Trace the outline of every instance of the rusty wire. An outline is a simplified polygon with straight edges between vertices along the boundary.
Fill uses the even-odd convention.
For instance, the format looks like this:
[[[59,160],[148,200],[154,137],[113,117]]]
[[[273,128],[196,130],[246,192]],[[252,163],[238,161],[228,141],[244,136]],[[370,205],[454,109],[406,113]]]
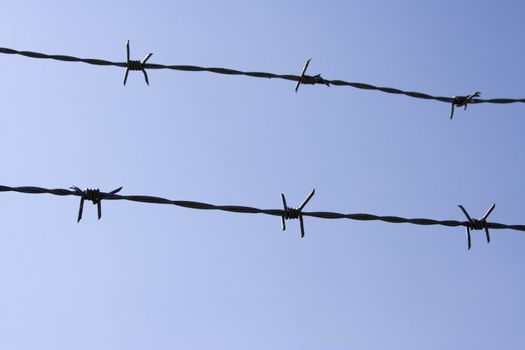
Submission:
[[[394,94],[400,94],[415,98],[438,101],[451,104],[453,109],[454,106],[467,106],[467,104],[489,103],[496,104],[525,103],[525,98],[518,99],[510,98],[494,98],[490,99],[472,98],[480,95],[464,96],[454,96],[450,97],[440,96],[435,96],[421,92],[407,91],[395,88],[376,86],[370,84],[340,80],[331,80],[322,78],[320,74],[310,76],[305,74],[307,68],[310,61],[309,58],[300,75],[278,74],[263,72],[248,72],[225,68],[209,67],[204,67],[189,65],[167,65],[151,63],[146,62],[152,54],[147,55],[146,58],[141,61],[130,60],[128,54],[126,62],[116,62],[100,59],[82,58],[66,55],[52,55],[29,51],[20,51],[13,49],[0,47],[0,53],[7,54],[14,54],[37,59],[48,59],[69,62],[81,62],[93,65],[102,66],[113,66],[126,68],[126,79],[129,70],[138,70],[143,72],[146,82],[149,86],[146,69],[164,69],[180,71],[198,72],[201,71],[227,75],[240,75],[258,78],[281,79],[297,82],[295,90],[299,88],[300,84],[321,84],[329,86],[347,86],[359,89],[380,91],[385,93]],[[127,47],[129,53],[129,44],[127,46]]]
[[[100,201],[105,200],[123,200],[146,203],[172,205],[190,209],[209,210],[216,210],[246,214],[262,214],[281,217],[284,230],[284,220],[299,218],[302,223],[302,217],[314,217],[324,219],[347,219],[361,221],[381,221],[389,223],[406,223],[425,226],[436,225],[451,227],[464,226],[467,231],[468,246],[470,250],[470,230],[485,230],[487,237],[487,241],[491,241],[488,235],[488,229],[508,229],[525,232],[525,225],[510,225],[485,221],[495,206],[494,204],[480,220],[472,219],[461,205],[460,207],[469,221],[445,220],[439,220],[420,218],[406,218],[394,216],[382,216],[361,213],[349,214],[323,211],[307,212],[301,210],[313,196],[314,190],[309,194],[298,209],[288,207],[282,194],[284,209],[261,209],[252,207],[235,205],[215,205],[201,202],[181,200],[172,200],[160,197],[144,195],[122,195],[117,193],[121,188],[109,192],[87,189],[83,191],[76,187],[70,189],[49,189],[31,186],[15,187],[0,185],[0,192],[16,192],[30,194],[50,194],[58,196],[76,196],[81,197],[81,207],[79,213],[79,222],[84,200],[89,200],[98,205],[100,218]],[[304,236],[304,229],[301,224],[301,235]]]

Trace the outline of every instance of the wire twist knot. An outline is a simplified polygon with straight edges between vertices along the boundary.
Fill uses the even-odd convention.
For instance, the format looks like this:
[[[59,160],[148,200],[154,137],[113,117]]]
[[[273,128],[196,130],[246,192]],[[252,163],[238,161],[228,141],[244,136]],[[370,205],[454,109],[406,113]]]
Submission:
[[[291,219],[299,219],[300,223],[301,233],[301,237],[304,237],[305,234],[304,229],[304,224],[303,219],[302,210],[306,205],[315,193],[315,189],[313,189],[300,206],[297,208],[288,207],[285,196],[282,192],[281,197],[283,205],[283,212],[281,218],[282,230],[285,231],[286,229],[286,225],[285,221]]]
[[[480,97],[481,93],[479,92],[474,92],[476,93],[466,96],[453,96],[452,99],[452,103],[450,119],[452,119],[454,114],[454,111],[455,107],[464,107],[464,111],[465,109],[466,111],[468,104],[472,102],[473,98],[478,97]]]
[[[123,83],[125,87],[128,77],[129,71],[142,71],[143,74],[145,79],[146,84],[149,85],[149,81],[145,65],[149,59],[153,54],[151,53],[147,54],[143,60],[142,61],[136,60],[130,60],[130,56],[129,39],[126,44],[127,57],[126,66],[126,70],[124,79]]]
[[[292,219],[298,219],[301,214],[301,212],[298,208],[284,207],[284,211],[283,216],[285,220]]]
[[[100,191],[97,187],[97,189],[85,189],[83,192],[83,198],[86,200],[92,201],[93,204],[98,204],[100,201],[101,200],[100,195]]]
[[[468,222],[469,227],[473,230],[481,230],[487,228],[487,224],[486,220],[482,219],[470,219],[472,220]]]
[[[128,64],[127,68],[131,71],[140,71],[144,69],[144,66],[141,61],[137,60],[130,60],[126,63]]]
[[[463,224],[466,228],[467,244],[469,250],[471,247],[471,239],[470,230],[485,230],[487,243],[490,243],[490,237],[488,224],[486,220],[491,213],[495,208],[495,202],[487,211],[483,217],[479,219],[473,219],[464,208],[461,204],[457,206],[461,209],[468,221]]]
[[[324,84],[328,86],[330,86],[328,82],[324,80],[321,76],[321,74],[318,74],[314,76],[304,75],[303,74],[300,78],[300,83],[303,84],[307,84],[311,85],[318,84]]]
[[[104,197],[104,193],[101,193],[99,189],[88,189],[88,188],[83,191],[79,188],[75,186],[70,187],[77,195],[81,197],[80,200],[79,210],[78,214],[77,223],[82,219],[83,209],[85,200],[91,201],[94,205],[98,205],[97,206],[98,219],[100,219],[102,215],[101,210],[101,201]],[[108,193],[110,194],[115,194],[119,192],[122,188],[122,186]]]

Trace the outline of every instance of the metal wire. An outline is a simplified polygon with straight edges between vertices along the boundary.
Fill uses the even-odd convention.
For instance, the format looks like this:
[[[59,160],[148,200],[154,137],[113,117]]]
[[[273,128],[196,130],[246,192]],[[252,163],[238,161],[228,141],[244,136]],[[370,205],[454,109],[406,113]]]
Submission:
[[[346,219],[362,221],[381,221],[389,223],[405,223],[428,226],[431,225],[438,225],[450,227],[457,227],[462,226],[468,229],[468,233],[470,238],[470,229],[485,229],[488,233],[488,229],[508,229],[525,232],[525,225],[510,225],[485,221],[493,208],[480,220],[469,219],[468,221],[446,220],[438,220],[422,218],[406,218],[394,216],[381,216],[361,213],[349,214],[322,211],[308,212],[302,211],[295,213],[299,215],[291,215],[288,207],[284,203],[284,209],[261,209],[252,207],[235,205],[215,205],[201,202],[181,200],[172,200],[160,197],[141,195],[121,195],[116,193],[120,188],[111,192],[102,192],[97,190],[96,197],[96,204],[100,204],[101,200],[124,200],[136,202],[158,204],[173,205],[190,209],[209,210],[217,210],[245,214],[262,214],[280,217],[283,219],[289,219],[307,217],[314,217],[324,219]],[[50,194],[58,196],[76,196],[90,200],[94,198],[87,195],[89,190],[81,191],[76,187],[72,187],[73,190],[63,189],[49,189],[31,186],[15,187],[0,185],[0,192],[16,192],[30,194]],[[312,196],[314,191],[313,190],[300,207],[301,209]],[[301,225],[301,234],[304,235],[304,230]],[[482,224],[477,225],[481,220]],[[468,246],[470,249],[470,239]]]
[[[248,72],[225,68],[209,67],[204,67],[189,65],[168,65],[149,63],[145,62],[147,59],[140,62],[140,67],[130,66],[130,60],[127,62],[114,62],[100,59],[82,58],[65,55],[52,55],[29,51],[20,51],[13,49],[0,47],[0,53],[21,55],[27,57],[39,59],[48,59],[69,62],[81,62],[93,65],[102,66],[113,66],[125,68],[128,70],[138,69],[142,71],[147,78],[145,69],[164,69],[180,71],[198,72],[202,71],[227,75],[240,75],[258,78],[281,79],[297,82],[296,92],[299,84],[320,84],[338,86],[347,86],[359,89],[380,91],[385,93],[394,94],[400,94],[415,98],[438,101],[455,105],[458,101],[456,97],[435,96],[421,92],[407,91],[395,88],[376,86],[370,84],[355,82],[351,82],[340,80],[330,80],[321,78],[320,75],[308,76],[304,75],[307,64],[300,75],[278,74],[263,72]],[[525,103],[525,98],[518,99],[508,98],[497,98],[487,99],[473,98],[468,101],[469,104],[487,103],[498,104]]]

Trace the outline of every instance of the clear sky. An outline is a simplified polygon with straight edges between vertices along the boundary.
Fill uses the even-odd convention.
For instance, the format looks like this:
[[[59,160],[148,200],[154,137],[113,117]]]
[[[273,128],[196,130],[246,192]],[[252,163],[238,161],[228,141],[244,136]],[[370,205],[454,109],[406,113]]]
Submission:
[[[96,208],[87,201],[82,222],[77,224],[78,197],[1,193],[0,198],[0,349],[521,349],[525,348],[525,235],[514,231],[494,230],[488,246],[481,231],[474,231],[472,249],[467,252],[464,229],[305,218],[306,238],[299,238],[299,222],[290,220],[283,234],[278,217],[199,211],[170,206],[104,201],[102,221],[96,220]],[[344,87],[304,86],[295,95],[293,82],[187,72],[149,71],[150,87],[145,85],[141,72],[131,72],[126,88],[121,85],[125,69],[0,55],[2,109],[2,185],[65,188],[72,185],[110,190],[123,185],[123,194],[146,194],[178,199],[279,209],[281,192],[296,207],[313,187],[316,191],[308,210],[464,220],[457,204],[463,204],[473,217],[480,217],[494,201],[497,205],[491,221],[525,225],[523,202],[525,105],[472,105],[449,121],[449,104]],[[307,58],[312,58],[309,74],[449,96],[481,92],[484,98],[525,96],[524,56],[525,8],[523,1],[222,1],[9,1],[2,4],[1,47],[124,61],[126,40],[130,39],[132,57],[139,60],[152,51],[151,63],[203,65],[298,75]]]

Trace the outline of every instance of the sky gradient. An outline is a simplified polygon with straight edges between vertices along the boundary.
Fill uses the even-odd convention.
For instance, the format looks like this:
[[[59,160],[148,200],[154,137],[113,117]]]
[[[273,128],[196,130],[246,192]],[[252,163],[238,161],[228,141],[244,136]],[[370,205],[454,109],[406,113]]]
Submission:
[[[517,231],[492,230],[492,242],[487,246],[482,230],[473,232],[473,248],[468,252],[463,228],[305,218],[306,237],[301,240],[298,221],[289,221],[283,233],[277,217],[198,211],[168,206],[104,201],[102,221],[96,220],[96,208],[86,201],[82,222],[76,223],[79,198],[0,193],[0,255],[0,349],[418,349],[523,349],[525,345],[525,296],[524,262],[525,236]],[[494,201],[493,222],[524,225],[523,202],[525,105],[470,105],[466,111],[458,108],[451,122],[449,104],[344,87],[302,86],[296,95],[294,82],[189,72],[149,71],[149,87],[140,72],[132,72],[123,88],[124,69],[34,59],[0,54],[3,135],[0,139],[3,160],[1,184],[67,188],[72,185],[109,191],[123,185],[122,194],[145,194],[177,199],[280,209],[280,192],[285,193],[290,206],[298,206],[313,187],[317,190],[307,210],[464,220],[459,203],[478,219]],[[124,61],[126,40],[130,39],[132,59],[140,59],[152,51],[151,63],[200,65],[298,75],[307,58],[312,58],[308,72],[326,77],[448,96],[482,92],[481,98],[524,98],[524,2],[410,1],[201,1],[95,2],[27,1],[4,3],[0,47]]]

